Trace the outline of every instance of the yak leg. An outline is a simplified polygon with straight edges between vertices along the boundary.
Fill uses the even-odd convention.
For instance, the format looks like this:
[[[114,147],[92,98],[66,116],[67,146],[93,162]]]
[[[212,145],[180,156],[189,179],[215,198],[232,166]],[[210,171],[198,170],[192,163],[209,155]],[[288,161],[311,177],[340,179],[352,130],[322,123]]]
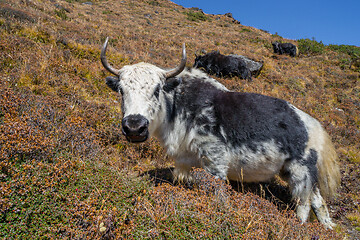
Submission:
[[[174,179],[175,181],[184,182],[191,182],[192,178],[190,172],[193,167],[201,167],[201,163],[200,162],[195,155],[191,154],[183,154],[180,156],[176,157],[175,162]]]
[[[300,200],[297,206],[296,211],[297,216],[302,223],[306,222],[309,216],[310,210],[310,202],[308,198],[305,202],[301,201]]]
[[[208,141],[206,141],[193,141],[191,148],[192,152],[187,152],[185,155],[184,153],[176,157],[175,162],[175,171],[174,173],[176,180],[183,181],[191,181],[190,171],[194,167],[201,167],[214,176],[221,179],[226,180],[228,171],[229,163],[229,158],[224,146],[220,143],[216,143],[211,137],[204,139]],[[213,141],[209,141],[208,142],[209,138]]]
[[[316,187],[315,187],[311,195],[311,206],[319,222],[320,222],[326,226],[327,228],[332,229],[332,228],[337,225],[333,223],[330,217],[326,204],[325,200],[322,197],[318,188]]]
[[[285,179],[289,184],[290,189],[293,199],[297,200],[298,204],[296,212],[299,219],[302,223],[306,222],[309,216],[310,211],[311,207],[310,198],[312,191],[313,184],[313,180],[308,168],[308,167],[300,163],[299,161],[294,160],[284,166],[284,171]]]
[[[293,198],[298,199],[297,214],[300,221],[304,222],[308,220],[310,209],[312,208],[319,222],[325,225],[327,228],[332,229],[335,225],[331,220],[325,201],[322,197],[316,183],[316,175],[309,170],[309,168],[314,167],[309,164],[307,166],[300,163],[296,161],[296,162],[288,165],[286,169],[288,172],[288,179],[289,184],[292,194]]]
[[[228,153],[227,153],[222,145],[212,144],[214,143],[207,143],[209,144],[204,144],[201,158],[202,160],[203,168],[211,174],[217,178],[224,180],[226,180],[229,166],[229,160]]]

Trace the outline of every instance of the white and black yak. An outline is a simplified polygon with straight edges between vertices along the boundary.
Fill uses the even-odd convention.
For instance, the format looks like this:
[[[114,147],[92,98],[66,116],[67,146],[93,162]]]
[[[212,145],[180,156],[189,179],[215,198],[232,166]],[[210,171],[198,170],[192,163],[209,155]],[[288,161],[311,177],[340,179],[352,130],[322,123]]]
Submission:
[[[122,131],[128,141],[134,143],[143,142],[152,136],[157,137],[166,150],[175,160],[175,178],[182,180],[188,180],[190,171],[193,167],[201,167],[218,178],[249,182],[261,182],[270,180],[277,174],[287,181],[293,198],[298,201],[297,216],[303,222],[307,221],[311,207],[320,222],[330,229],[334,226],[330,217],[324,198],[334,195],[341,179],[335,150],[329,136],[318,121],[284,100],[255,93],[235,92],[230,91],[224,86],[198,69],[185,69],[186,55],[184,44],[180,66],[170,70],[165,70],[151,64],[145,63],[124,66],[120,69],[113,68],[106,60],[107,38],[101,52],[101,60],[104,67],[117,77],[107,77],[106,82],[109,87],[120,94],[122,98]]]

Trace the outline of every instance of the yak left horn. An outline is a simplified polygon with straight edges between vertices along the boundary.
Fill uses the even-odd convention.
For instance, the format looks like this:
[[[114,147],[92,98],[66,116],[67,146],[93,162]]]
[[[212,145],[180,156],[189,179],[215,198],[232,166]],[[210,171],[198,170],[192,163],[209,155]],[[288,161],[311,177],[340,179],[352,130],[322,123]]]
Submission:
[[[101,60],[102,64],[106,70],[113,74],[117,76],[119,76],[119,70],[112,67],[108,62],[106,58],[106,51],[108,43],[109,37],[107,37],[103,46],[101,50]]]
[[[185,43],[183,44],[182,53],[182,57],[181,61],[179,65],[173,69],[168,71],[165,73],[165,77],[166,79],[177,76],[179,74],[183,71],[186,65],[187,58],[186,54]]]

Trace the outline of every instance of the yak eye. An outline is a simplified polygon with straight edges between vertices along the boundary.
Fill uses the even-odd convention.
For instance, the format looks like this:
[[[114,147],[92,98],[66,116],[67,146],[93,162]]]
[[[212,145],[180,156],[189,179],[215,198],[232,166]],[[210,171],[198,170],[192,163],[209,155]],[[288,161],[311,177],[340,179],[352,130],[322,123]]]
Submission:
[[[158,84],[155,89],[154,91],[154,95],[158,100],[159,97],[160,85]]]

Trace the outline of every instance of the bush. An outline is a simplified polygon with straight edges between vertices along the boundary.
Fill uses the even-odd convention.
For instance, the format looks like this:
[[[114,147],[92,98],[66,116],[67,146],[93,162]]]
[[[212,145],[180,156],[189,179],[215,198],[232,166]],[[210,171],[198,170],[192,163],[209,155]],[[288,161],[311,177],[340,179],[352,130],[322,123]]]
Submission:
[[[160,3],[156,0],[152,0],[154,1],[148,1],[148,4],[154,6],[160,6]]]
[[[349,45],[335,45],[331,44],[327,46],[331,50],[347,54],[351,56],[353,56],[359,58],[360,56],[360,47],[353,46]]]
[[[325,49],[325,45],[321,42],[323,41],[318,42],[314,39],[310,40],[311,39],[299,39],[298,42],[298,47],[301,54],[314,55],[318,55],[323,53]]]
[[[356,71],[360,71],[360,47],[353,46],[349,45],[336,45],[330,44],[329,46],[328,44],[328,49],[341,53],[343,53],[349,55],[349,59],[344,59],[341,61],[346,63],[345,64],[351,67],[354,66],[354,67]]]
[[[197,21],[195,22],[202,21],[207,21],[209,18],[201,11],[194,11],[190,10],[190,11],[186,13],[187,17],[188,20],[193,21]]]
[[[54,12],[57,16],[63,20],[68,20],[68,16],[66,15],[66,11],[62,9],[60,10],[56,10],[55,8]]]

